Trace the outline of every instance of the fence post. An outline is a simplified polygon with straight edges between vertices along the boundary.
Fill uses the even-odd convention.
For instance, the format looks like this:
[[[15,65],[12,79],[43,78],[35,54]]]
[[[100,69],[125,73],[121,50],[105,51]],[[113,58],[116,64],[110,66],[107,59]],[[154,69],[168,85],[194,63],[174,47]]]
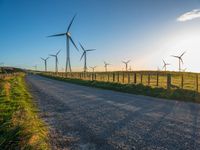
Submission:
[[[141,72],[141,85],[143,81],[143,74]]]
[[[181,87],[183,90],[184,84],[184,75],[182,73],[181,78]]]
[[[197,93],[199,91],[199,87],[197,86],[199,86],[198,79],[198,74],[196,74],[196,87]]]
[[[117,81],[119,84],[119,73],[118,71]]]
[[[115,73],[113,71],[113,82],[115,82]]]
[[[156,78],[156,86],[159,86],[159,73],[157,71]]]
[[[171,74],[167,74],[167,89],[169,90],[171,87]]]
[[[148,85],[150,85],[150,74],[148,74]]]
[[[110,78],[110,77],[108,72],[108,83]]]
[[[123,71],[123,76],[122,81],[124,84],[124,73]]]
[[[138,83],[137,82],[137,75],[138,74],[134,73],[134,84]]]
[[[92,82],[94,80],[93,73],[91,73],[92,77]]]
[[[128,84],[130,84],[130,72],[128,72]]]

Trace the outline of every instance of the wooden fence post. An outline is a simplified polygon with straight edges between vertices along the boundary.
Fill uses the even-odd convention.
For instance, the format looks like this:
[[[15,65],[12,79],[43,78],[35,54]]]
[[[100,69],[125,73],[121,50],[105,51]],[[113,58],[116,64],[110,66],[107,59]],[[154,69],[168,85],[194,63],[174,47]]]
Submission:
[[[143,81],[143,74],[141,72],[141,85]]]
[[[138,74],[134,73],[134,84],[138,83],[137,82],[137,75]]]
[[[119,71],[117,77],[117,81],[119,84]]]
[[[156,86],[159,86],[159,73],[157,71],[156,78]]]
[[[199,91],[199,87],[198,78],[199,77],[197,73],[196,75],[196,91],[198,92]]]
[[[108,72],[108,83],[110,78],[110,77]]]
[[[94,80],[96,80],[96,73],[94,73]]]
[[[128,84],[130,84],[130,72],[128,72]]]
[[[115,72],[113,72],[113,82],[115,82]]]
[[[150,85],[150,74],[148,74],[148,85]]]
[[[184,86],[184,75],[182,73],[181,78],[181,87],[183,90]]]
[[[124,84],[124,73],[123,71],[123,76],[122,81]]]
[[[93,73],[91,73],[92,77],[92,82],[94,80]]]
[[[171,74],[167,74],[167,89],[170,90],[171,88]]]

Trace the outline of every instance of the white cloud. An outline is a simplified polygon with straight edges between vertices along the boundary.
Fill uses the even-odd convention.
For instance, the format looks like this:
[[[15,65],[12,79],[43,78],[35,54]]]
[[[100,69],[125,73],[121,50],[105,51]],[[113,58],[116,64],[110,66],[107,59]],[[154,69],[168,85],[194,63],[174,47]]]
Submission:
[[[198,18],[200,18],[200,9],[195,9],[191,11],[184,14],[177,18],[177,21],[182,22],[188,21],[191,20]]]

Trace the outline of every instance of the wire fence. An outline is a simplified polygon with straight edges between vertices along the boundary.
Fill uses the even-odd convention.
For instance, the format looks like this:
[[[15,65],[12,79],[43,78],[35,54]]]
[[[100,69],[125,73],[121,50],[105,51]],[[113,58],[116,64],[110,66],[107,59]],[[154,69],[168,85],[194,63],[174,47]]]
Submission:
[[[0,75],[0,79],[5,79],[11,77],[17,76],[21,73],[3,73],[1,74]]]
[[[159,87],[169,89],[185,89],[189,90],[198,91],[199,93],[200,85],[199,83],[200,79],[200,74],[195,73],[191,73],[179,72],[181,73],[176,72],[150,71],[132,71],[130,72],[85,72],[87,73],[81,72],[64,73],[60,72],[59,73],[51,72],[43,72],[44,74],[52,76],[56,76],[66,78],[78,79],[96,81],[111,82],[125,84],[141,84],[153,87]]]

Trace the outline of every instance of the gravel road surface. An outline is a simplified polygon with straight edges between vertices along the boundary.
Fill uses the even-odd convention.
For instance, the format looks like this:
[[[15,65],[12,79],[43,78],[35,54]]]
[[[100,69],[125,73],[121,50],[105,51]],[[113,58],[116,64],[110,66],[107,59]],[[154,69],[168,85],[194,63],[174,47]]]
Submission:
[[[30,75],[26,77],[26,81],[41,111],[41,116],[50,127],[51,135],[51,141],[52,149],[89,150],[132,150],[136,149],[151,150],[187,150],[200,149],[200,105],[197,104],[166,100],[117,92],[76,85],[50,79],[34,75]]]

